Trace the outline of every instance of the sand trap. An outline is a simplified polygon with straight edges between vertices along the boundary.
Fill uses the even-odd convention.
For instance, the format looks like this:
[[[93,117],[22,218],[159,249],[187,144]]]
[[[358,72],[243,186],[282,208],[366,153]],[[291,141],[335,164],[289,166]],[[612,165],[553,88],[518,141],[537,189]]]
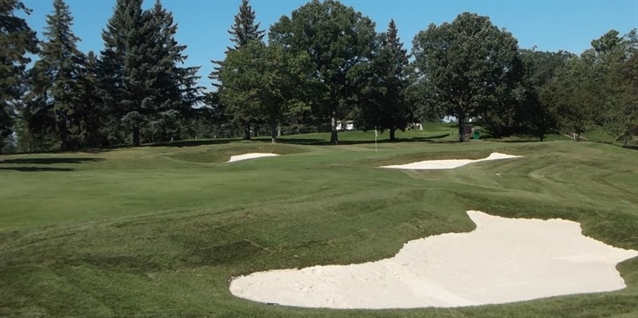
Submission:
[[[248,154],[247,154],[232,156],[228,162],[234,162],[244,160],[257,158],[268,157],[279,156],[278,154],[266,153],[250,153]]]
[[[580,225],[575,222],[563,220],[513,219],[492,216],[478,211],[468,211],[468,215],[477,225],[477,229],[468,233],[451,233],[410,241],[392,258],[362,264],[317,266],[302,269],[278,270],[256,273],[234,279],[230,285],[230,290],[235,296],[261,302],[300,307],[356,308],[363,309],[438,307],[453,307],[514,302],[561,295],[612,291],[626,288],[624,281],[615,267],[617,263],[638,256],[637,251],[616,248],[582,235]]]
[[[451,169],[460,167],[471,163],[494,160],[516,158],[521,156],[510,155],[498,153],[491,153],[487,158],[474,160],[466,159],[437,160],[429,160],[407,164],[400,165],[396,165],[384,166],[382,168],[402,169],[417,170],[430,170]]]

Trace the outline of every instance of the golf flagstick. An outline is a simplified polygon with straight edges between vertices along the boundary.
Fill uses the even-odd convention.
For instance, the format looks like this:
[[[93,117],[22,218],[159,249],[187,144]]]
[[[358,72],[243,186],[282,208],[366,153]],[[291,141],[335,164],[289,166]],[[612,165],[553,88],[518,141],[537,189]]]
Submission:
[[[375,152],[378,152],[377,145],[377,130],[375,126]]]

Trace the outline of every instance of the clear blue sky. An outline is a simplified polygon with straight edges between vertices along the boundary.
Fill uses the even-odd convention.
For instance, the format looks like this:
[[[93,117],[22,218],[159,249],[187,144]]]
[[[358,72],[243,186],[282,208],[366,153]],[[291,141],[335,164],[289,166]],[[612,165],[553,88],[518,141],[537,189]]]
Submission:
[[[638,0],[600,0],[596,1],[548,0],[525,1],[517,0],[468,0],[464,1],[422,0],[343,0],[342,3],[353,7],[376,22],[377,31],[385,30],[390,19],[394,19],[399,29],[399,34],[406,48],[410,49],[412,38],[431,23],[451,22],[458,14],[467,11],[489,16],[494,24],[511,32],[518,39],[520,48],[530,48],[536,45],[538,50],[549,51],[566,50],[577,54],[590,47],[591,40],[614,28],[624,35],[634,28],[638,28]],[[226,46],[230,45],[228,30],[242,0],[162,0],[163,5],[172,12],[179,27],[177,38],[179,42],[188,46],[186,53],[189,57],[187,65],[200,66],[201,85],[210,88],[210,82],[207,77],[213,67],[209,60],[223,60]],[[78,46],[85,52],[92,50],[99,52],[102,48],[101,31],[112,14],[115,0],[67,0],[75,20],[74,33],[82,39]],[[283,15],[289,15],[295,9],[307,2],[302,0],[250,0],[263,29],[267,29]],[[45,15],[52,11],[52,0],[22,0],[34,13],[27,18],[29,25],[41,35],[45,22]],[[156,0],[144,0],[144,8],[150,8]]]

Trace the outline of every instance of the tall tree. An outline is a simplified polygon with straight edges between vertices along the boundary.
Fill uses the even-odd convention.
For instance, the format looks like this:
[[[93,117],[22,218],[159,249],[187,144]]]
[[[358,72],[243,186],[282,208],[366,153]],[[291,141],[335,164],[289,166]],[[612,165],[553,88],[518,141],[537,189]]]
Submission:
[[[567,132],[575,134],[576,140],[580,140],[581,134],[586,131],[594,127],[596,117],[600,112],[600,106],[602,103],[602,98],[601,82],[597,80],[594,67],[595,55],[593,48],[584,52],[581,56],[569,59],[566,63],[564,67],[560,69],[549,83],[546,89],[551,92],[553,100],[555,101],[559,115],[559,124]]]
[[[596,62],[593,66],[600,82],[603,96],[600,113],[596,118],[596,123],[617,140],[621,138],[626,146],[633,137],[638,127],[638,66],[637,62],[638,48],[638,40],[636,28],[624,36],[619,36],[619,31],[611,30],[598,39],[592,41],[592,46],[596,53]]]
[[[375,24],[367,17],[335,0],[314,0],[293,11],[290,17],[284,16],[270,28],[269,41],[294,51],[304,51],[309,54],[314,64],[314,76],[321,85],[316,97],[316,101],[313,105],[313,112],[320,118],[331,118],[331,143],[338,143],[337,120],[351,111],[356,101],[356,96],[361,93],[361,87],[356,86],[356,76],[360,68],[365,67],[372,57],[372,45],[376,38]]]
[[[84,62],[79,72],[78,87],[77,95],[78,103],[82,105],[82,117],[80,131],[78,138],[84,147],[99,147],[105,145],[107,142],[101,130],[102,126],[102,119],[106,114],[103,108],[103,102],[100,97],[98,84],[98,58],[93,51],[89,51],[86,55]]]
[[[518,54],[517,40],[509,33],[494,26],[488,17],[466,12],[458,15],[452,23],[444,23],[439,26],[432,24],[424,31],[418,32],[413,41],[413,54],[415,58],[415,64],[430,89],[430,97],[442,105],[447,114],[458,118],[459,128],[459,141],[464,141],[464,124],[467,119],[478,115],[493,116],[501,122],[492,122],[496,129],[505,121],[512,121],[501,116],[509,115],[513,93],[514,89],[520,84],[521,66]]]
[[[45,38],[40,53],[40,60],[36,62],[34,69],[40,78],[39,85],[34,86],[34,92],[41,95],[44,102],[44,108],[38,111],[51,111],[60,141],[60,149],[65,150],[72,148],[72,140],[81,134],[82,121],[86,113],[83,109],[84,105],[79,92],[84,56],[77,47],[77,42],[81,40],[72,31],[73,20],[68,5],[62,0],[55,0],[53,4],[54,8],[52,14],[47,15],[47,23],[44,34]],[[74,147],[79,146],[76,139]]]
[[[140,16],[131,16],[129,7],[141,9],[142,0],[117,0],[113,14],[109,19],[105,28],[102,32],[102,38],[104,43],[104,47],[100,54],[100,59],[98,71],[98,79],[100,95],[104,103],[103,107],[107,115],[103,120],[104,127],[103,130],[111,144],[119,144],[125,142],[125,130],[122,123],[122,117],[128,113],[121,101],[125,99],[125,85],[124,81],[125,71],[125,59],[128,50],[127,39],[130,33],[134,23],[139,24],[135,19],[140,19]]]
[[[178,27],[174,22],[172,14],[164,8],[159,0],[157,0],[150,12],[150,19],[148,26],[152,35],[151,41],[148,48],[144,54],[148,55],[150,68],[147,77],[153,79],[149,86],[151,102],[154,108],[148,110],[148,125],[147,129],[152,141],[163,142],[180,135],[180,123],[182,119],[191,115],[192,111],[192,106],[200,100],[199,94],[201,90],[197,85],[199,67],[183,67],[187,57],[183,53],[187,46],[178,44],[175,38]]]
[[[109,123],[114,127],[118,127],[113,131],[120,136],[113,136],[117,142],[124,142],[124,137],[120,131],[125,131],[131,134],[133,145],[138,146],[141,142],[141,128],[148,120],[148,114],[153,110],[151,84],[155,79],[151,71],[157,61],[151,58],[154,49],[158,25],[153,19],[151,14],[142,10],[142,0],[118,0],[115,7],[114,12],[102,34],[105,46],[101,54],[100,80],[104,101],[112,116]]]
[[[127,27],[125,35],[125,48],[123,81],[124,95],[121,103],[124,107],[122,122],[131,131],[133,145],[138,147],[141,143],[141,127],[148,122],[150,113],[154,111],[152,82],[158,77],[153,72],[157,62],[153,57],[153,51],[157,25],[150,14],[142,10],[141,5],[142,1],[132,0],[127,6],[125,12],[125,19]]]
[[[390,140],[394,142],[396,129],[405,130],[412,116],[412,112],[409,106],[406,94],[406,90],[410,83],[409,68],[409,57],[399,38],[395,22],[391,19],[387,32],[380,35],[381,43],[375,56],[371,62],[371,76],[367,76],[364,94],[368,96],[361,106],[363,119],[369,125],[381,130],[388,130]]]
[[[260,29],[260,23],[256,23],[256,13],[249,4],[249,0],[242,0],[238,13],[234,18],[234,23],[227,32],[231,35],[230,39],[234,47],[227,47],[226,55],[245,46],[252,41],[261,41],[265,35],[265,31]],[[250,115],[250,112],[244,112],[244,117],[232,116],[235,120],[234,123],[243,127],[244,131],[244,139],[250,139],[250,127],[259,119]],[[220,93],[225,88],[219,83],[221,72],[224,66],[224,61],[211,60],[215,67],[208,77],[215,82],[211,83],[218,91],[210,94]]]
[[[255,40],[261,41],[265,35],[265,31],[260,29],[260,23],[255,23],[256,16],[255,12],[249,4],[249,0],[242,0],[242,4],[240,5],[239,12],[234,19],[234,24],[228,32],[232,37],[229,39],[235,44],[232,48],[228,46],[227,51],[237,50]]]
[[[519,115],[517,119],[521,125],[538,136],[540,141],[543,141],[546,134],[550,131],[558,128],[558,111],[554,91],[547,85],[556,74],[565,64],[567,60],[575,56],[571,53],[563,51],[555,52],[546,52],[531,50],[521,50],[521,56],[524,63],[525,70],[524,79],[524,96],[519,111]]]
[[[300,108],[306,108],[308,104],[302,89],[308,81],[313,69],[312,62],[306,52],[290,52],[281,47],[274,45],[267,46],[262,42],[256,40],[250,42],[241,49],[230,52],[225,61],[225,67],[221,73],[220,79],[225,88],[220,94],[221,100],[227,106],[230,113],[237,117],[242,118],[246,116],[245,112],[253,113],[262,118],[270,127],[272,143],[276,143],[278,133],[277,126],[283,123],[285,115],[291,111],[298,112]]]
[[[26,66],[31,62],[30,58],[25,54],[30,53],[34,54],[38,52],[36,32],[31,30],[24,18],[16,16],[16,12],[23,12],[29,15],[32,11],[25,7],[21,1],[15,0],[2,0],[0,3],[0,48],[0,92],[0,151],[1,153],[6,140],[13,132],[13,118],[16,112],[15,107],[16,102],[25,92],[29,84],[26,73]]]

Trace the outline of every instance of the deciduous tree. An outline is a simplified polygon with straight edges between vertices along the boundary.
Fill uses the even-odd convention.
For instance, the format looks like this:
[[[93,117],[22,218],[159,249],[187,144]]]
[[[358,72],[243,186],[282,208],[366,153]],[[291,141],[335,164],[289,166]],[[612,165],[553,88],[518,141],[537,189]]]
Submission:
[[[319,87],[308,88],[313,91],[315,101],[312,106],[314,112],[319,118],[331,118],[331,143],[338,143],[337,120],[351,111],[356,105],[356,96],[361,93],[361,87],[357,86],[356,73],[358,68],[363,67],[370,62],[372,55],[372,48],[376,35],[374,23],[367,17],[335,0],[314,0],[293,11],[290,17],[284,16],[270,28],[269,41],[292,51],[305,52],[310,56],[314,66],[313,76],[317,79]]]
[[[277,128],[285,119],[285,115],[291,112],[297,112],[308,106],[303,88],[308,83],[308,79],[312,73],[313,67],[309,56],[303,52],[295,52],[287,51],[282,47],[275,45],[266,46],[262,41],[252,41],[240,49],[229,52],[225,61],[225,66],[220,75],[220,80],[224,87],[220,95],[221,101],[227,108],[227,112],[236,120],[241,120],[249,116],[259,117],[269,125],[271,133],[272,142],[275,143],[277,138]]]
[[[444,23],[438,26],[431,24],[427,30],[419,32],[413,40],[413,51],[416,66],[429,87],[430,97],[443,107],[447,114],[458,118],[459,126],[459,142],[464,140],[464,123],[469,118],[479,115],[496,130],[510,124],[512,107],[513,93],[520,83],[521,69],[517,41],[511,34],[494,26],[488,17],[466,12],[461,14],[451,23]]]

